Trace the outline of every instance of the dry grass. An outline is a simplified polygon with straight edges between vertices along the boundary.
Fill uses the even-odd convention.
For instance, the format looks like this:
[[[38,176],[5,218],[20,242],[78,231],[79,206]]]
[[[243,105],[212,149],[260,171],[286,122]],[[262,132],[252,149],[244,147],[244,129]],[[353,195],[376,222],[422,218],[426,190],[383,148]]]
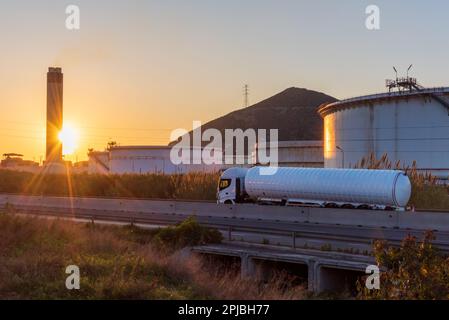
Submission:
[[[393,163],[388,159],[388,155],[386,153],[378,160],[373,153],[369,156],[362,159],[354,168],[379,169],[392,169],[405,171],[411,182],[412,186],[412,194],[408,205],[418,209],[445,210],[449,210],[449,199],[448,190],[447,186],[437,185],[437,178],[428,172],[419,172],[417,169],[417,165],[415,161],[411,166],[403,166],[400,161]]]
[[[75,174],[71,175],[57,174],[36,174],[6,170],[0,170],[0,193],[16,193],[34,195],[113,197],[148,198],[171,199],[215,200],[219,173],[194,173],[169,175],[161,174],[152,174],[137,175],[130,174],[118,175]]]
[[[251,300],[255,299],[270,300],[299,300],[311,297],[303,285],[294,285],[296,278],[283,272],[277,272],[267,281],[255,281],[254,278],[242,279],[238,271],[233,268],[223,269],[220,263],[214,266],[198,257],[192,256],[186,259],[181,259],[183,263],[179,265],[179,255],[183,253],[178,253],[168,258],[166,262],[169,270],[181,278],[188,279],[193,282],[201,284],[202,289],[210,296],[220,299],[226,299]]]
[[[212,267],[199,258],[187,256],[183,250],[171,255],[150,246],[152,239],[151,233],[132,227],[103,226],[70,222],[61,220],[51,220],[0,214],[0,299],[196,299],[300,299],[305,297],[304,287],[290,285],[291,281],[287,276],[280,274],[264,283],[248,280],[241,280],[238,275],[218,264]],[[65,267],[73,264],[79,266],[81,273],[81,290],[66,290],[65,285]]]

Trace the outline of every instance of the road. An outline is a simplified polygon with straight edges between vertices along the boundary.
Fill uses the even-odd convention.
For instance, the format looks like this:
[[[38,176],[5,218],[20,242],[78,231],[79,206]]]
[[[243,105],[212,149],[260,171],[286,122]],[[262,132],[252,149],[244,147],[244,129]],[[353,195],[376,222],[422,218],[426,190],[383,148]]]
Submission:
[[[76,198],[72,199],[48,197],[35,197],[0,195],[0,206],[7,207],[10,211],[18,213],[61,217],[66,218],[122,223],[131,223],[149,226],[157,225],[161,226],[178,224],[190,216],[195,216],[200,224],[216,228],[222,231],[228,241],[236,241],[296,248],[312,248],[324,250],[334,250],[367,253],[371,250],[373,240],[385,240],[395,246],[399,245],[404,238],[410,235],[418,239],[422,239],[427,228],[416,229],[391,227],[366,226],[360,225],[358,220],[352,225],[347,224],[353,221],[350,215],[359,217],[363,212],[352,211],[337,209],[321,209],[317,212],[311,211],[316,217],[325,214],[323,222],[312,222],[302,217],[308,209],[297,209],[276,207],[272,208],[252,206],[248,207],[231,207],[202,202],[177,202],[170,201],[166,203],[160,201],[130,202],[120,201],[120,206],[114,205],[118,199],[88,199]],[[443,251],[449,252],[449,231],[433,231],[436,238],[434,244]],[[367,217],[376,223],[384,219],[380,224],[388,225],[396,213],[370,212]],[[249,216],[238,212],[246,208],[253,211]],[[426,213],[416,213],[408,216],[415,220]],[[270,210],[274,210],[272,215],[266,215]],[[445,219],[446,214],[437,213]],[[343,220],[338,221],[339,214]],[[325,223],[327,219],[333,223]],[[261,214],[256,213],[260,208]],[[312,217],[309,211],[308,218]]]

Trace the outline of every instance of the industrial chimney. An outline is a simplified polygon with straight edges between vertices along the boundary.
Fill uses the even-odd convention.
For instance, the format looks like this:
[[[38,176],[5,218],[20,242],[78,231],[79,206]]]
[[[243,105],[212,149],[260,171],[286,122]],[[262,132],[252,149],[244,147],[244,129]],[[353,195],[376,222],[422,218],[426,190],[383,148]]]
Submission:
[[[59,132],[62,130],[63,120],[63,74],[61,68],[54,67],[50,67],[47,76],[47,115],[46,138],[46,163],[57,162],[62,162],[62,145],[58,137]]]

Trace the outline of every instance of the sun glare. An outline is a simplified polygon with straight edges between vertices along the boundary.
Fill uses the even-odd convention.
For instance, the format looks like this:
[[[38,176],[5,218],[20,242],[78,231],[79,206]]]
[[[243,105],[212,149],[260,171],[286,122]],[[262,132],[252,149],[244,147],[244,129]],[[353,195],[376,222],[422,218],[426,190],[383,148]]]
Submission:
[[[72,154],[76,151],[78,144],[79,135],[77,131],[74,127],[69,124],[65,124],[62,130],[59,132],[58,137],[61,142],[63,145],[63,153],[64,155],[68,155]]]

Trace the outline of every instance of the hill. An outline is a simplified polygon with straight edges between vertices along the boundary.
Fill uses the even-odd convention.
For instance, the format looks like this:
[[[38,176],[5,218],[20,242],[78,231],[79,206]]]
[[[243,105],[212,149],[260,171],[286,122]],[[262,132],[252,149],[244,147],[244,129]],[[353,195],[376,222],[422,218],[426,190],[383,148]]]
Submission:
[[[300,140],[321,140],[323,135],[323,122],[321,118],[317,113],[317,109],[321,104],[338,101],[337,99],[323,93],[301,88],[291,87],[273,96],[246,108],[234,111],[226,115],[211,121],[202,126],[202,130],[213,128],[220,130],[224,136],[224,129],[235,129],[240,128],[244,130],[249,128],[260,129],[279,129],[279,141]]]

